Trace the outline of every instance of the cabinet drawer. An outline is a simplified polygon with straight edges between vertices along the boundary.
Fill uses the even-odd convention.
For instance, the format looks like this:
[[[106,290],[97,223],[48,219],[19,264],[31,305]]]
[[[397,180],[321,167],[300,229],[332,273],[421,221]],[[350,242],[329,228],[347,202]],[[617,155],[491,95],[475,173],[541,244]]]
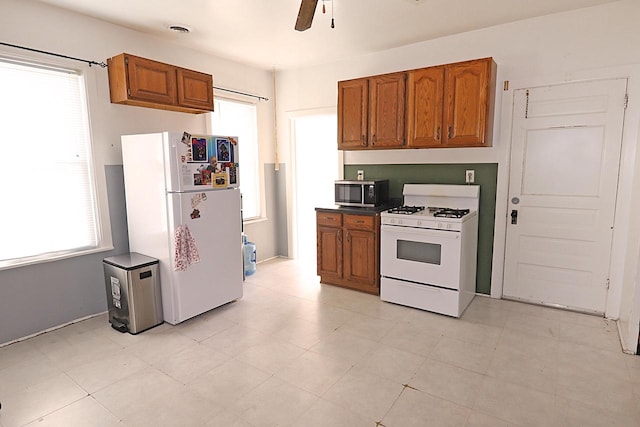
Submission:
[[[338,213],[322,212],[317,212],[317,224],[320,225],[332,227],[342,227],[342,214]]]
[[[357,215],[351,215],[345,214],[343,220],[346,228],[366,230],[374,230],[375,222],[375,216]]]

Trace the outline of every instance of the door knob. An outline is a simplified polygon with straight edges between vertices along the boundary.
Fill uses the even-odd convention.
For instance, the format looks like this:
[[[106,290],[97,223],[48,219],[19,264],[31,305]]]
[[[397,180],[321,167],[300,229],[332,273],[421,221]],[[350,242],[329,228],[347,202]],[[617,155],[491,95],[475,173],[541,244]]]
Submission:
[[[512,210],[511,213],[511,224],[515,225],[517,224],[518,214],[518,210]]]

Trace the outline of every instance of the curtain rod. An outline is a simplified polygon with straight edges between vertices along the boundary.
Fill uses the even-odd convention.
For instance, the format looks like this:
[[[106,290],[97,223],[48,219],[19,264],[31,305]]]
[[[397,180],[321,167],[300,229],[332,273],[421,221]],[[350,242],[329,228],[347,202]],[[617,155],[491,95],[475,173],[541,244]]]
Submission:
[[[224,88],[220,87],[213,86],[213,88],[219,90],[238,94],[242,95],[256,98],[259,100],[269,101],[269,98],[261,96],[243,92],[238,91]]]
[[[44,54],[77,61],[86,63],[90,66],[97,65],[103,68],[107,68],[107,64],[103,62],[97,62],[69,56],[41,50],[26,47],[7,43],[3,42],[0,42],[0,45],[8,46],[11,47],[25,50]]]
[[[4,42],[0,42],[0,45],[11,47],[44,54],[77,61],[86,63],[90,66],[97,65],[103,68],[107,68],[107,64],[103,62],[98,62],[69,56],[37,49],[16,45]],[[267,97],[260,96],[252,94],[234,90],[214,86],[213,88],[219,90],[238,94],[242,95],[256,98],[259,100],[270,101]]]

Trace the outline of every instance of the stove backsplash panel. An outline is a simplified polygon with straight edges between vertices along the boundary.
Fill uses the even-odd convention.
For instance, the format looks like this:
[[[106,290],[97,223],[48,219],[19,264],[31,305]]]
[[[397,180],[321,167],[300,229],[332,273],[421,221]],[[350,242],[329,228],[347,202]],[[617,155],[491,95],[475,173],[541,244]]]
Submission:
[[[414,164],[344,165],[344,179],[357,179],[357,170],[363,170],[366,179],[389,179],[389,198],[402,198],[402,188],[405,183],[450,184],[465,184],[465,171],[470,169],[475,170],[475,185],[480,185],[480,205],[479,210],[476,291],[483,294],[490,294],[492,265],[497,180],[498,163],[467,163],[463,164]]]

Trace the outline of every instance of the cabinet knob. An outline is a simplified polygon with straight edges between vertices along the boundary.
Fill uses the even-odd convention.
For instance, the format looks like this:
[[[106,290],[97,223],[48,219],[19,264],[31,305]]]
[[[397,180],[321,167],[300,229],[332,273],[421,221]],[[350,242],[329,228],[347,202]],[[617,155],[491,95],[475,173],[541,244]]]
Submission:
[[[361,135],[361,144],[362,146],[366,146],[366,139],[365,135]]]
[[[351,237],[349,232],[347,232],[347,242],[351,242]]]
[[[439,142],[440,138],[440,130],[441,130],[439,126],[438,126],[436,130],[436,140],[438,140]]]
[[[376,144],[376,140],[377,140],[375,133],[372,137],[372,145],[375,145]]]
[[[448,129],[448,139],[451,139],[452,138],[452,134],[453,132],[452,126],[449,126]]]

